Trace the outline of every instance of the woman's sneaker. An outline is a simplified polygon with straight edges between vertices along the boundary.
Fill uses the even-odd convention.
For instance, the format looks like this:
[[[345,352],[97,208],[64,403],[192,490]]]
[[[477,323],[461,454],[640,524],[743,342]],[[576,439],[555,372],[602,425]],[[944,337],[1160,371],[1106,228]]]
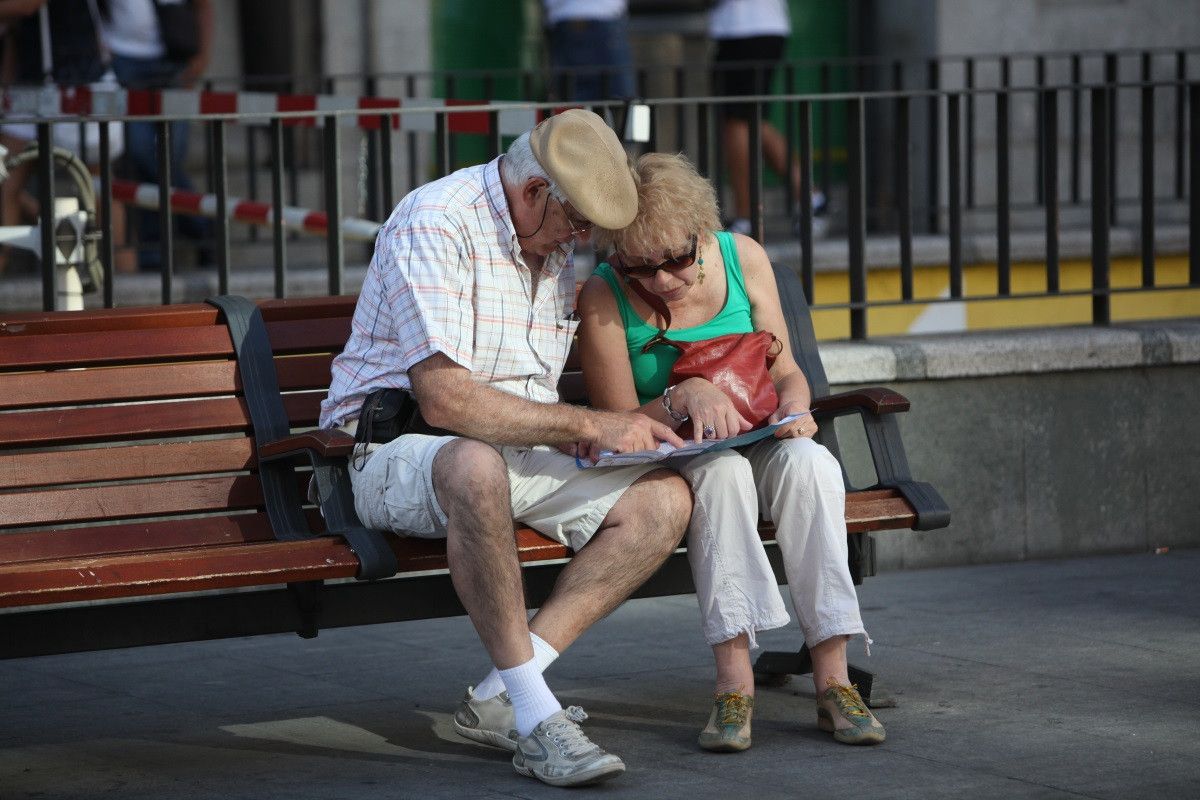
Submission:
[[[754,698],[735,692],[728,692],[717,695],[708,723],[699,736],[699,745],[704,749],[715,752],[735,752],[747,750],[751,745],[751,717],[753,709]]]
[[[515,713],[507,692],[503,691],[495,697],[483,700],[475,698],[472,692],[472,687],[468,687],[466,694],[455,713],[452,724],[454,729],[459,735],[480,743],[504,749],[510,752],[516,752],[518,735],[516,730]]]
[[[827,681],[829,687],[817,700],[818,726],[821,730],[832,733],[835,740],[842,743],[863,745],[881,743],[886,739],[886,731],[866,706],[855,686],[841,685],[831,678]]]
[[[513,758],[513,766],[518,773],[538,779],[550,785],[562,787],[595,783],[615,777],[625,771],[625,766],[620,758],[605,751],[590,741],[579,725],[588,716],[579,706],[572,706],[557,712],[541,722],[528,736],[519,738],[517,751]]]

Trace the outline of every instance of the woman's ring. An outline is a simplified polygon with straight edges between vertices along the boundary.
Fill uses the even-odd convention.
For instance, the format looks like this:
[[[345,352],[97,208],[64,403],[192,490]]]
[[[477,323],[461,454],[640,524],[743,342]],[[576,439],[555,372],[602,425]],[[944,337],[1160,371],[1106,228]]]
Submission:
[[[715,438],[715,430],[713,426],[709,425],[704,425],[702,432],[704,438]]]

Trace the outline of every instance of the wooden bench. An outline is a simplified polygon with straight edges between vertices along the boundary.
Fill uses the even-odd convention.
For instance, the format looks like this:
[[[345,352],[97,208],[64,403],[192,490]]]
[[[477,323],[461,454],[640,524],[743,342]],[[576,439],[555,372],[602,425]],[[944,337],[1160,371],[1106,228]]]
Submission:
[[[363,530],[349,508],[345,458],[351,443],[339,432],[312,432],[329,379],[331,361],[348,337],[355,297],[262,301],[257,354],[245,344],[240,367],[224,314],[207,304],[57,313],[13,314],[0,322],[0,658],[291,631],[312,637],[321,628],[462,614],[447,573],[444,544]],[[847,516],[856,581],[871,572],[868,530],[942,527],[949,512],[932,487],[911,481],[894,416],[909,404],[896,393],[875,389],[820,399],[818,419],[853,413],[862,415],[881,485],[847,494]],[[516,529],[531,608],[543,601],[570,551],[528,530]],[[802,294],[791,272],[778,273],[797,353],[818,397],[828,392]],[[694,591],[682,549],[636,595],[653,596]],[[314,462],[323,483],[324,516],[303,499]],[[560,383],[564,399],[583,402],[582,376],[569,369]],[[247,387],[266,378],[278,416],[274,421]],[[832,425],[824,425],[820,439],[838,453]],[[763,541],[771,541],[772,529],[763,525]],[[384,581],[359,578],[394,574]]]

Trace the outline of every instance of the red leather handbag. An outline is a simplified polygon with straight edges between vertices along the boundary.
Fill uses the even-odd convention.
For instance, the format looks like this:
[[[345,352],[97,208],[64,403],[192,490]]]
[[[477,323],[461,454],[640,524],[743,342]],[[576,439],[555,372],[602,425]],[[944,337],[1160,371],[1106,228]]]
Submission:
[[[729,334],[698,341],[679,341],[668,338],[667,334],[671,319],[670,311],[662,300],[648,291],[635,279],[628,283],[662,318],[663,325],[655,336],[642,347],[644,353],[656,346],[664,345],[676,348],[680,353],[669,376],[668,385],[674,385],[693,377],[706,379],[730,397],[737,411],[757,428],[762,427],[778,406],[778,396],[769,370],[783,345],[774,334],[767,331]],[[686,439],[693,432],[689,420],[678,431]]]

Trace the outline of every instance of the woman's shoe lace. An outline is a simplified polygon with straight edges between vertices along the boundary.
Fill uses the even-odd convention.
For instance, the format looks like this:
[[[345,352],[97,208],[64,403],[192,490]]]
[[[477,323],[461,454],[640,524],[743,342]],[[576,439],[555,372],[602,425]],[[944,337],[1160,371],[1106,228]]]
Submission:
[[[751,698],[736,692],[730,692],[717,696],[717,702],[720,707],[720,725],[744,725],[750,710]]]
[[[826,680],[828,687],[836,690],[839,698],[838,707],[845,715],[865,718],[869,718],[870,714],[857,690],[857,686],[853,684],[849,686],[841,685],[834,678],[830,678]]]

